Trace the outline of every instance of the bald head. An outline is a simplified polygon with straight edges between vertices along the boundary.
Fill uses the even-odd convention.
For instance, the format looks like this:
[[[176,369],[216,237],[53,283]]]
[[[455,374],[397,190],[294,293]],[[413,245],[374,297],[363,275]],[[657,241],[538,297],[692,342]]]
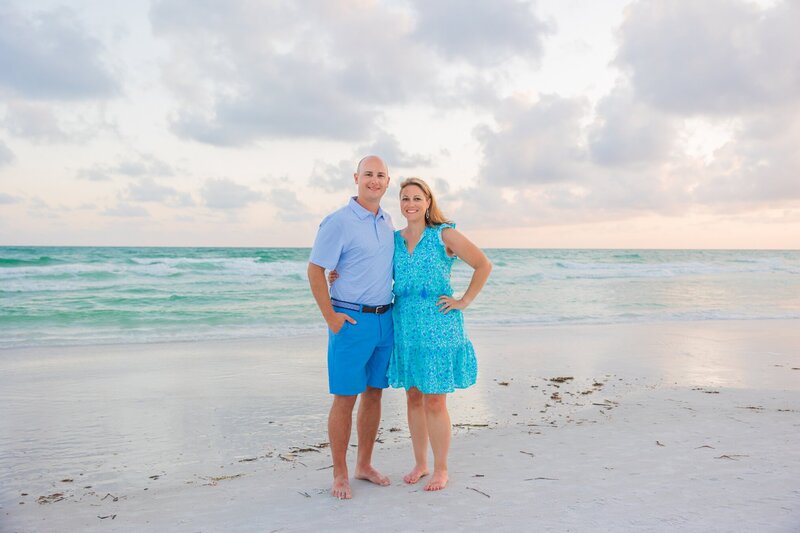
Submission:
[[[379,157],[375,155],[369,155],[362,158],[359,162],[357,166],[356,174],[361,174],[362,170],[365,165],[371,166],[376,165],[381,168],[381,165],[388,176],[388,167],[384,161]]]

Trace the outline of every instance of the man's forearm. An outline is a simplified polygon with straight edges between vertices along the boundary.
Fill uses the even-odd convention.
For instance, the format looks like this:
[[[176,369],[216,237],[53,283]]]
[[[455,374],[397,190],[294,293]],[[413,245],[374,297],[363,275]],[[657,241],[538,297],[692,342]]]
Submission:
[[[315,300],[322,314],[327,323],[335,312],[331,304],[325,272],[324,268],[309,262],[307,274],[311,290]]]

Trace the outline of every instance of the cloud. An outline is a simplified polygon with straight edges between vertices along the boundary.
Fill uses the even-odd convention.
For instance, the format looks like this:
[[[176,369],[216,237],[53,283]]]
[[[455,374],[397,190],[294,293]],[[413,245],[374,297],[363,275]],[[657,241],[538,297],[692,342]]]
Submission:
[[[97,182],[108,181],[112,180],[112,173],[109,168],[101,165],[95,165],[94,167],[79,169],[76,175],[78,179]]]
[[[6,112],[3,124],[9,132],[16,137],[30,139],[35,141],[54,142],[62,141],[68,138],[62,129],[51,107],[45,104],[20,100],[5,101]]]
[[[664,160],[668,157],[676,136],[675,119],[670,117],[635,99],[635,95],[626,87],[617,87],[596,105],[597,117],[588,132],[589,149],[592,160],[599,165],[608,166],[616,166],[636,164],[654,164]]]
[[[7,205],[20,203],[21,199],[18,197],[8,194],[4,193],[0,193],[0,205]]]
[[[592,108],[587,99],[544,95],[535,104],[519,99],[507,99],[497,113],[495,127],[484,126],[476,129],[476,135],[483,148],[484,158],[478,185],[449,194],[448,200],[455,206],[455,215],[478,227],[508,227],[599,220],[611,220],[646,212],[674,213],[691,206],[689,191],[693,182],[682,175],[684,156],[673,149],[677,135],[676,120],[635,99],[635,95],[623,83]]]
[[[447,199],[437,198],[439,204],[444,213],[458,224],[471,226],[477,228],[492,228],[499,229],[517,226],[540,224],[547,216],[548,211],[552,210],[546,203],[535,199],[509,199],[503,196],[501,189],[487,186],[478,185],[454,193]]]
[[[79,146],[98,138],[102,138],[106,141],[111,137],[120,138],[120,131],[109,119],[106,106],[96,100],[87,100],[80,103],[68,103],[33,100],[15,96],[0,102],[0,125],[16,138],[38,143],[63,143]]]
[[[277,209],[276,217],[285,222],[295,222],[308,221],[312,216],[307,208],[299,199],[295,191],[284,188],[273,188],[266,197],[270,204]]]
[[[419,46],[406,40],[402,22],[391,16],[391,10],[379,4],[359,5],[344,3],[314,2],[310,5],[251,3],[240,1],[198,6],[187,0],[163,0],[153,5],[151,19],[155,34],[173,44],[173,57],[165,70],[165,80],[186,103],[177,113],[172,127],[179,136],[217,145],[242,145],[261,138],[291,136],[324,139],[358,139],[379,112],[376,105],[397,102],[418,90],[420,80],[425,80],[429,71],[419,59]],[[187,86],[184,79],[205,81]],[[181,76],[175,76],[176,64]]]
[[[62,212],[69,210],[63,206],[58,207],[50,205],[39,197],[32,197],[28,200],[27,205],[29,214],[36,219],[46,218],[53,219],[60,218]]]
[[[447,15],[438,2],[394,3],[314,0],[302,3],[265,3],[241,1],[198,4],[189,0],[162,0],[155,2],[150,14],[154,33],[170,45],[171,55],[163,70],[164,81],[182,103],[173,115],[172,130],[180,137],[221,146],[243,146],[262,139],[290,137],[362,142],[390,108],[417,102],[438,107],[487,106],[496,102],[491,65],[501,66],[503,58],[514,56],[536,61],[542,54],[542,38],[549,30],[533,13],[530,5],[508,0],[497,3],[470,2],[468,6],[447,2],[445,6],[457,7]]]
[[[357,148],[350,159],[345,159],[333,164],[318,160],[315,163],[309,181],[309,186],[329,192],[339,192],[353,186],[353,176],[359,160],[366,155],[376,155],[380,157],[386,162],[389,169],[390,176],[396,177],[400,174],[393,169],[407,167],[430,166],[432,162],[431,157],[420,154],[406,152],[400,147],[398,139],[385,131],[380,130],[374,140],[370,143]]]
[[[203,198],[206,206],[215,209],[221,209],[225,210],[242,208],[251,203],[260,201],[264,196],[259,192],[238,184],[229,179],[224,178],[207,180],[205,186],[201,192]]]
[[[693,201],[710,205],[729,203],[747,205],[768,203],[778,205],[800,199],[800,154],[797,149],[797,141],[800,137],[800,104],[780,113],[750,118],[745,121],[740,131],[727,143],[715,152],[713,159],[704,169],[703,176],[692,189]]]
[[[170,165],[158,158],[150,154],[138,154],[123,159],[112,169],[115,173],[127,176],[136,177],[171,176],[175,174]]]
[[[796,149],[796,139],[800,137],[800,106],[786,107],[782,112],[750,116],[732,138],[708,157],[689,154],[676,141],[687,134],[685,124],[637,101],[625,89],[617,89],[597,105],[595,121],[581,134],[577,132],[574,138],[559,134],[558,127],[549,141],[540,138],[538,125],[547,122],[535,107],[553,104],[541,101],[531,108],[523,107],[516,115],[518,121],[504,122],[499,130],[485,129],[478,133],[484,144],[486,157],[479,184],[457,191],[447,199],[455,206],[454,216],[477,227],[507,227],[617,220],[633,215],[654,214],[679,216],[696,209],[712,212],[751,211],[759,208],[795,205],[800,198],[800,154]],[[560,117],[577,130],[584,113],[555,113],[553,123]],[[542,152],[562,155],[557,157],[543,156]],[[559,179],[545,179],[549,172]],[[589,157],[581,156],[584,145]]]
[[[13,152],[0,140],[0,167],[7,165],[14,161],[15,157]]]
[[[195,204],[190,194],[179,191],[171,187],[160,185],[151,178],[144,178],[128,186],[127,196],[131,201],[148,202],[156,202],[178,207],[186,207],[195,205]]]
[[[139,178],[172,176],[176,173],[169,164],[151,154],[139,153],[120,157],[117,162],[111,165],[97,164],[88,168],[79,169],[76,178],[92,181],[109,181],[115,176],[123,176]]]
[[[451,192],[450,184],[447,180],[438,177],[434,177],[429,180],[426,180],[432,188],[437,198],[441,197],[445,197]]]
[[[439,0],[435,1],[415,0],[413,3],[417,11],[417,24],[414,36],[430,44],[447,58],[461,60],[479,67],[497,65],[509,59],[522,56],[529,60],[538,60],[542,54],[544,37],[553,31],[550,25],[537,18],[533,11],[534,4],[512,0],[495,0],[491,2],[480,0]]]
[[[105,51],[101,42],[89,35],[85,27],[81,24],[75,11],[64,7],[27,16],[6,2],[0,9],[0,85],[14,94],[30,99],[57,100],[77,100],[110,97],[118,93],[119,88],[112,74],[103,61]]]
[[[800,32],[795,31],[800,21],[800,4],[788,0],[761,11],[754,3],[737,0],[709,0],[701,2],[686,2],[678,0],[637,1],[629,7],[619,33],[620,45],[616,63],[630,74],[633,87],[641,98],[660,109],[681,114],[721,114],[753,111],[800,98]]]
[[[620,48],[616,61],[629,75],[633,93],[627,103],[618,100],[620,113],[628,113],[653,125],[639,129],[639,143],[635,142],[636,128],[607,133],[606,140],[618,139],[620,143],[593,143],[593,156],[625,153],[624,140],[641,154],[649,152],[653,159],[667,150],[670,124],[659,112],[669,113],[678,118],[701,115],[717,121],[737,121],[740,125],[725,144],[714,151],[708,161],[699,160],[686,153],[675,154],[668,167],[647,169],[650,176],[657,176],[674,194],[683,193],[685,205],[702,205],[713,209],[746,208],[785,203],[800,198],[800,158],[795,147],[800,134],[800,37],[796,29],[800,21],[800,3],[786,1],[761,9],[756,4],[739,1],[715,0],[696,3],[661,0],[654,2],[637,2],[630,7],[620,31]],[[612,147],[599,153],[596,149],[603,146]]]
[[[482,178],[491,186],[523,185],[551,183],[580,177],[580,167],[587,157],[586,151],[582,144],[582,130],[580,121],[588,110],[588,101],[578,98],[565,98],[555,95],[543,95],[539,101],[532,105],[526,102],[512,99],[506,100],[496,116],[498,128],[494,129],[484,126],[477,128],[476,135],[483,147],[484,161],[481,171]]]
[[[482,147],[484,158],[477,185],[449,194],[456,215],[480,227],[507,227],[557,223],[614,220],[637,214],[681,215],[696,209],[718,212],[795,205],[800,196],[800,154],[795,148],[800,132],[800,42],[791,29],[800,21],[800,4],[779,3],[765,10],[740,2],[687,3],[664,1],[632,4],[620,30],[620,47],[616,62],[625,71],[613,89],[593,106],[586,99],[544,94],[535,104],[521,99],[505,99],[494,110],[494,123],[477,127],[475,134]],[[706,136],[704,122],[685,120],[700,114],[707,124],[725,129],[728,139],[710,155],[693,153],[686,139]],[[735,131],[723,124],[739,124]]]
[[[401,149],[397,138],[393,135],[385,131],[380,131],[374,141],[357,149],[357,153],[362,154],[372,154],[377,155],[383,159],[390,168],[390,175],[393,173],[391,169],[397,167],[407,167],[430,166],[432,162],[431,157],[420,154],[411,154]]]
[[[116,205],[102,212],[103,215],[108,216],[130,218],[148,217],[149,215],[148,211],[141,207],[121,201],[119,201]]]
[[[369,113],[359,103],[334,89],[338,82],[320,65],[304,59],[275,58],[269,71],[251,75],[245,81],[249,86],[233,90],[233,95],[217,97],[210,112],[204,107],[181,110],[172,125],[173,131],[179,136],[214,145],[227,146],[245,145],[260,138],[296,137],[333,138],[340,140],[353,140],[368,123]]]
[[[322,189],[327,192],[340,192],[344,190],[354,190],[354,182],[353,175],[356,170],[357,160],[341,160],[336,164],[331,164],[320,161],[315,162],[309,181],[309,186]]]

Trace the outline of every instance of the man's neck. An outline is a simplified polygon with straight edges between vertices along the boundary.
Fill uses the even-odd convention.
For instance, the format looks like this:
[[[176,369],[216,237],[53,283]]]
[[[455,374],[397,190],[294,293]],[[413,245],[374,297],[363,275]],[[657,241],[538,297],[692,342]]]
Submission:
[[[361,206],[376,215],[380,208],[379,202],[373,204],[366,201],[360,197],[356,197],[356,202]]]

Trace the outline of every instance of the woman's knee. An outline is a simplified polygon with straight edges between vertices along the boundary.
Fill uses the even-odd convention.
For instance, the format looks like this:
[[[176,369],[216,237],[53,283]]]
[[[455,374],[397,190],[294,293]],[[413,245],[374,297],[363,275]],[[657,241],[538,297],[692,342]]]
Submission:
[[[442,413],[447,410],[446,401],[446,394],[429,394],[424,396],[424,400],[425,408],[426,412],[434,414]]]
[[[423,393],[416,388],[411,388],[406,391],[407,400],[407,404],[409,408],[422,408],[424,404],[424,397]]]

